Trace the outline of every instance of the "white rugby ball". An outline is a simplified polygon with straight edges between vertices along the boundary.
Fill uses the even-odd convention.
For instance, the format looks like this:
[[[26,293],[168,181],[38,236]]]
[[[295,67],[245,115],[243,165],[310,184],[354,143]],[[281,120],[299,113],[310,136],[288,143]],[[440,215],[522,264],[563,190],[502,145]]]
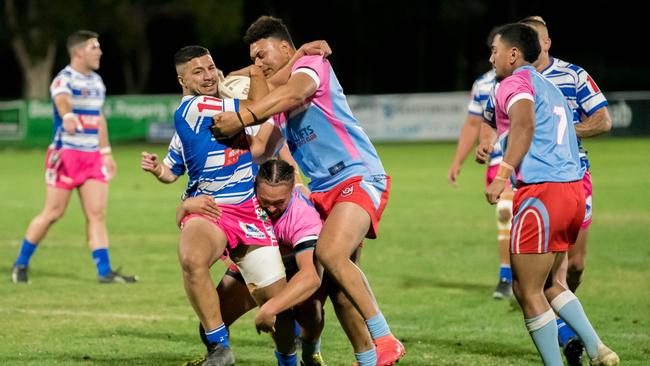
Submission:
[[[250,78],[246,76],[241,76],[238,75],[234,76],[229,76],[219,83],[219,95],[223,98],[228,98],[247,99],[249,91],[250,83]]]

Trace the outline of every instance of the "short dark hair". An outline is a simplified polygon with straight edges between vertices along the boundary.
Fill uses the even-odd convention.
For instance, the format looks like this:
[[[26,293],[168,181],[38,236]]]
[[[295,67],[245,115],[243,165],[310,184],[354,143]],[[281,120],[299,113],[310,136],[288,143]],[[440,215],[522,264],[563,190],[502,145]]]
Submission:
[[[86,30],[78,30],[69,35],[67,39],[66,46],[69,53],[72,54],[72,49],[80,44],[85,42],[90,39],[99,37],[98,33],[92,31]]]
[[[255,180],[255,187],[260,183],[258,182],[263,182],[273,186],[284,184],[288,184],[293,185],[295,178],[295,171],[294,167],[285,161],[280,159],[270,159],[259,166],[259,170]]]
[[[249,45],[261,39],[267,38],[271,37],[286,41],[293,47],[295,47],[288,29],[281,19],[265,15],[260,17],[249,26],[243,38],[244,42]]]
[[[208,49],[202,46],[196,45],[189,45],[191,46],[186,46],[180,49],[174,56],[174,60],[175,66],[178,66],[186,63],[195,58],[200,57],[206,55],[211,55]]]
[[[512,23],[501,26],[495,33],[501,35],[501,40],[517,48],[522,52],[525,61],[532,63],[536,61],[541,51],[538,34],[535,29],[527,25],[520,23]]]

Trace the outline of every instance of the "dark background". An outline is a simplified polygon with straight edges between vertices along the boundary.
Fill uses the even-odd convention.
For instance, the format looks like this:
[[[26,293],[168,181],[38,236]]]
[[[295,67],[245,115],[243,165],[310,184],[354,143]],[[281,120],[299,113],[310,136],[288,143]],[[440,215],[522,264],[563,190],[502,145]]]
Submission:
[[[650,66],[643,54],[647,54],[650,17],[632,2],[616,1],[541,1],[537,2],[472,0],[398,1],[373,1],[335,0],[322,2],[302,1],[230,1],[241,13],[240,32],[232,40],[202,43],[211,49],[216,65],[227,72],[249,64],[248,47],[240,40],[248,25],[260,15],[269,14],[282,18],[289,28],[297,45],[316,39],[327,39],[334,53],[329,57],[347,94],[371,94],[468,90],[476,77],[489,69],[486,36],[493,26],[518,20],[528,15],[540,15],[546,20],[552,41],[551,55],[586,68],[604,91],[650,90]],[[219,39],[219,34],[197,34],[211,31],[193,27],[195,20],[188,13],[145,13],[133,16],[133,23],[147,16],[146,40],[151,53],[151,69],[142,93],[151,94],[181,92],[176,82],[172,61],[173,54],[184,45],[199,43],[205,39]],[[104,79],[109,95],[129,93],[125,85],[122,53],[116,51],[120,46],[121,29],[106,27],[101,31],[91,24],[82,24],[86,29],[98,29],[104,54],[99,72]],[[10,45],[10,35],[4,30],[0,37],[0,64],[3,72],[0,98],[20,98],[23,92],[22,74]],[[53,74],[66,65],[69,59],[64,50],[64,37],[59,38]],[[104,10],[103,14],[89,14],[89,20],[117,16]],[[221,21],[219,11],[211,15],[215,25]],[[112,5],[110,0],[102,0],[104,4]],[[148,3],[134,0],[130,3]]]

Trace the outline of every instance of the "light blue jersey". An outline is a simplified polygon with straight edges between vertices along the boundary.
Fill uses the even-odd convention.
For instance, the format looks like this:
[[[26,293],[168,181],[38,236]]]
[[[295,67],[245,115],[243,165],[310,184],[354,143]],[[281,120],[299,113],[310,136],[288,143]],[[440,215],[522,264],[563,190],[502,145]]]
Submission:
[[[496,89],[496,105],[495,114],[497,125],[497,132],[503,140],[504,155],[507,150],[507,137],[510,127],[508,112],[511,106],[518,101],[523,99],[532,100],[535,104],[535,129],[530,148],[516,169],[516,185],[549,182],[570,182],[582,179],[576,134],[572,121],[573,112],[562,94],[554,84],[537,72],[533,66],[529,65],[516,69],[513,74],[502,81]]]

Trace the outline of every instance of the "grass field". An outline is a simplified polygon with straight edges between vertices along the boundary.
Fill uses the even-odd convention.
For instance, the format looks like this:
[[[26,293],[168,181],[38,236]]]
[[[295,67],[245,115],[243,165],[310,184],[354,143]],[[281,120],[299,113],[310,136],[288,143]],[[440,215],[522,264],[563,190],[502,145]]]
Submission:
[[[16,286],[10,282],[10,270],[29,220],[42,208],[44,193],[42,165],[44,150],[0,150],[0,165],[3,169],[0,196],[0,365],[177,365],[204,352],[196,333],[196,319],[184,293],[176,253],[178,233],[172,216],[184,183],[164,186],[139,169],[139,154],[144,148],[164,155],[165,146],[115,146],[119,176],[112,182],[107,220],[110,233],[112,266],[123,266],[126,273],[137,273],[142,281],[135,285],[99,285],[89,251],[85,243],[84,223],[78,199],[74,197],[64,218],[55,225],[31,260],[30,285]],[[381,223],[380,239],[365,243],[362,265],[393,331],[409,350],[400,365],[540,365],[539,357],[526,331],[519,310],[507,301],[495,301],[490,296],[498,278],[494,208],[486,203],[482,193],[484,168],[468,161],[455,190],[446,184],[446,171],[455,147],[451,144],[394,144],[377,146],[385,166],[393,178],[391,199]],[[588,266],[578,294],[600,337],[619,353],[624,365],[650,365],[650,188],[649,139],[605,139],[589,141],[594,179],[594,219],[590,234]],[[231,340],[239,365],[275,365],[270,337],[256,334],[250,313],[231,328]],[[351,365],[353,353],[328,303],[321,352],[330,366]],[[224,270],[219,262],[213,272],[216,282]]]

